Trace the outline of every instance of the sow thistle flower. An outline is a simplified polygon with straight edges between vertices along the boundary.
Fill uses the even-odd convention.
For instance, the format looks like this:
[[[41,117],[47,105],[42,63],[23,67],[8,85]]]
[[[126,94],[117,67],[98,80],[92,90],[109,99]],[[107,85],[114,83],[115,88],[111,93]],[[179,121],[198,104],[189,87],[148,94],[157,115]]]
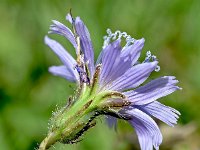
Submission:
[[[48,69],[54,75],[60,76],[68,80],[77,84],[77,90],[74,96],[69,98],[68,104],[53,114],[50,123],[49,133],[48,134],[41,144],[39,150],[47,149],[56,142],[67,144],[77,143],[84,132],[96,125],[96,118],[102,115],[105,115],[109,126],[116,125],[118,119],[122,119],[128,121],[135,130],[138,137],[139,143],[142,150],[152,150],[153,148],[158,149],[162,141],[162,135],[156,123],[151,117],[152,116],[161,120],[170,126],[174,126],[177,122],[180,113],[176,110],[170,107],[164,105],[156,100],[181,89],[176,85],[178,82],[174,76],[164,76],[151,81],[141,86],[147,79],[153,71],[159,71],[158,61],[155,56],[151,55],[150,51],[147,52],[145,60],[141,64],[138,60],[145,41],[143,38],[138,40],[133,38],[125,32],[116,31],[113,34],[110,29],[107,30],[107,34],[104,38],[104,42],[102,50],[95,64],[94,63],[94,53],[90,35],[87,28],[80,17],[73,18],[71,14],[68,14],[66,18],[72,25],[72,30],[71,30],[60,22],[53,20],[53,23],[50,27],[49,34],[58,34],[65,37],[72,44],[76,51],[76,58],[74,58],[57,42],[46,36],[45,38],[45,42],[59,58],[64,65],[58,66],[53,66]],[[124,40],[126,44],[122,47],[121,40]]]

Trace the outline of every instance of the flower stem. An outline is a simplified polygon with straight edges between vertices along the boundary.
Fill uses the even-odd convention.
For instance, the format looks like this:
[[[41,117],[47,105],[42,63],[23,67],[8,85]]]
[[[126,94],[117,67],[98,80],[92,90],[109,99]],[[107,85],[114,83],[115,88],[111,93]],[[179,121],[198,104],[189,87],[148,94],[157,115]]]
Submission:
[[[56,135],[56,134],[52,132],[48,134],[48,135],[41,143],[38,150],[48,150],[46,149],[50,148],[50,146],[51,146],[57,142]]]

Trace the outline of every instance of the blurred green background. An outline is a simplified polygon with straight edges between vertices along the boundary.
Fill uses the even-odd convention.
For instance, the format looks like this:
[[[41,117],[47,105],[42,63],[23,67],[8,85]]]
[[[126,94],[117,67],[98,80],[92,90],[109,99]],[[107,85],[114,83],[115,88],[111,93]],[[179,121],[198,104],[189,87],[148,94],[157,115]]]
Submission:
[[[137,39],[143,37],[147,40],[146,41],[142,55],[143,58],[148,49],[159,58],[161,69],[159,73],[154,73],[152,78],[164,75],[175,75],[179,80],[183,90],[161,99],[163,103],[167,104],[179,110],[182,114],[176,128],[169,128],[161,122],[158,122],[164,135],[164,140],[160,150],[199,150],[200,148],[200,89],[200,14],[200,0],[123,0],[57,0],[52,1],[48,0],[1,0],[0,7],[0,150],[27,150],[35,149],[45,136],[47,132],[48,119],[57,106],[64,104],[68,96],[72,94],[74,90],[73,84],[61,78],[53,76],[48,72],[48,67],[52,65],[60,64],[60,62],[50,49],[44,43],[44,37],[47,33],[52,19],[59,20],[65,24],[69,25],[65,20],[65,16],[72,7],[74,16],[81,16],[89,29],[93,43],[96,57],[101,49],[106,29],[110,27],[112,31],[118,30],[125,31]],[[65,145],[57,144],[50,149],[71,150],[129,150],[140,149],[133,129],[126,122],[120,122],[117,132],[108,128],[102,119],[98,119],[98,125],[85,134],[82,142],[72,145]],[[51,36],[60,41],[63,45],[67,47],[68,51],[74,53],[72,47],[64,38],[56,36]]]

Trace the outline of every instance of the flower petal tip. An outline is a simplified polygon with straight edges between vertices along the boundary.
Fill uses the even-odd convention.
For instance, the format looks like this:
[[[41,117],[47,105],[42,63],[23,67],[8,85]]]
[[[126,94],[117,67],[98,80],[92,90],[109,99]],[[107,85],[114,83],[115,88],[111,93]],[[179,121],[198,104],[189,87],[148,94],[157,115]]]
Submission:
[[[144,44],[145,40],[145,38],[142,38],[137,41],[139,41]]]
[[[73,19],[70,13],[69,12],[66,16],[66,20],[70,22],[71,24],[73,20]]]
[[[46,35],[44,38],[45,45],[46,43],[48,46],[48,42],[49,43],[51,39]]]

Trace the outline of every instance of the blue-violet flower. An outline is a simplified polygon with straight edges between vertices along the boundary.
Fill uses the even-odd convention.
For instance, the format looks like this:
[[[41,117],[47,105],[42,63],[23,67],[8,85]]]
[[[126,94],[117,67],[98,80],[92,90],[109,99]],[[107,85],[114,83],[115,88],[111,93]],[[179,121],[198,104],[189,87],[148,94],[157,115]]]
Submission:
[[[102,50],[95,64],[94,63],[94,53],[90,35],[87,28],[80,17],[73,18],[71,14],[68,14],[66,18],[72,25],[72,30],[71,30],[60,22],[53,20],[49,33],[54,34],[58,34],[65,37],[73,46],[75,48],[77,57],[73,58],[63,46],[54,40],[46,36],[45,38],[45,42],[59,58],[62,61],[63,65],[50,67],[49,70],[52,74],[62,77],[77,84],[77,90],[75,96],[69,98],[68,104],[53,114],[53,116],[50,122],[50,127],[48,135],[41,144],[39,149],[47,149],[56,142],[67,143],[73,143],[78,142],[82,134],[96,124],[96,116],[105,115],[109,126],[116,125],[117,119],[123,119],[129,122],[131,126],[133,126],[138,137],[139,143],[142,150],[152,150],[153,148],[158,149],[162,141],[162,135],[157,124],[155,122],[151,117],[152,116],[159,119],[170,126],[174,126],[177,122],[180,113],[176,110],[170,107],[164,105],[157,101],[160,98],[168,95],[181,88],[175,85],[178,83],[174,76],[164,76],[151,81],[146,84],[142,85],[154,70],[159,71],[158,61],[155,55],[151,55],[150,51],[147,52],[145,60],[141,62],[138,61],[145,41],[144,38],[137,40],[133,38],[125,32],[117,31],[113,33],[110,29],[107,30],[107,34],[104,38],[104,42]],[[125,45],[121,47],[121,40],[125,40]]]

